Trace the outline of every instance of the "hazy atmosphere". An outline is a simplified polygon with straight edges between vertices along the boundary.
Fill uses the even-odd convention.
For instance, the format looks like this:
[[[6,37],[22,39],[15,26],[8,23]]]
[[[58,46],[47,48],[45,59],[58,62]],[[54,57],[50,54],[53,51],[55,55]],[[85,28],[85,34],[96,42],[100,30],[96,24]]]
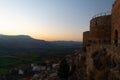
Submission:
[[[82,41],[82,32],[88,30],[89,28],[89,20],[96,14],[103,12],[110,11],[111,9],[111,5],[112,5],[114,0],[91,0],[0,0],[0,34],[11,35],[29,35],[33,37],[38,39],[49,40],[67,40]]]

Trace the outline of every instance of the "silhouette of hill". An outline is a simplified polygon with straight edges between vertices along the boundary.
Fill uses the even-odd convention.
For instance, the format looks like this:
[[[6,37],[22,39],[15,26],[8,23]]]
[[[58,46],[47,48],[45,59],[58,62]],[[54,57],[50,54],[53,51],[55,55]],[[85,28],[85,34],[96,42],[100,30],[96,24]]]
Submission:
[[[81,47],[79,46],[83,43],[80,42],[68,41],[48,41],[35,39],[27,35],[23,35],[13,36],[4,35],[0,35],[0,50],[9,49],[49,49],[58,48],[62,47],[60,48],[65,47],[70,47],[68,48],[73,47]]]
[[[17,48],[22,49],[26,49],[37,48],[46,47],[50,44],[46,41],[42,40],[38,40],[26,35],[11,36],[4,35],[0,35],[0,48],[3,49],[19,49]]]

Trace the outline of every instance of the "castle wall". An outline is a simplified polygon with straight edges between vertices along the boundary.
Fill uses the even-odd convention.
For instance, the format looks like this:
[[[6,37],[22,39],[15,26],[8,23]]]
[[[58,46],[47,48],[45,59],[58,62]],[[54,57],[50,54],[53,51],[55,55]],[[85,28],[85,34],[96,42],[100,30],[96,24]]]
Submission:
[[[91,40],[92,40],[98,43],[109,42],[110,42],[111,36],[111,15],[104,15],[106,16],[102,16],[94,18],[90,21],[90,28],[91,36]]]
[[[114,47],[116,46],[106,45],[101,44],[103,45],[98,44],[100,45],[94,45],[87,47],[87,55],[86,53],[87,58],[86,62],[87,68],[87,80],[113,80],[111,79],[115,80],[119,80],[120,79],[120,75],[119,77],[120,74],[119,72],[120,62],[120,56],[119,51],[120,53],[120,47],[116,47],[118,48]],[[96,65],[99,67],[98,69],[96,66]],[[96,54],[97,52],[97,56]]]
[[[90,32],[91,40],[92,42],[96,42],[97,40],[97,32],[96,21],[92,20],[90,22],[90,30],[91,34]]]
[[[120,0],[116,0],[114,4],[113,3],[112,12],[112,26],[111,31],[112,29],[111,39],[111,43],[114,44],[115,43],[114,39],[115,41],[115,32],[117,29],[118,33],[118,44],[120,44],[120,39],[119,41],[120,35]]]
[[[84,46],[89,44],[90,36],[90,31],[87,31],[83,33],[83,44]]]
[[[100,43],[110,43],[111,41],[110,42],[111,38],[111,15],[104,15],[106,16],[101,16],[94,18],[90,21],[90,31],[84,32],[83,35],[83,42],[84,44],[88,44],[89,42],[89,44]]]
[[[86,58],[87,74],[87,80],[120,80],[120,50],[120,46],[118,46],[120,43],[120,0],[116,0],[114,4],[113,3],[112,11],[112,15],[108,15],[100,16],[94,18],[90,21],[90,25],[89,38],[86,35],[88,35],[88,32],[84,33],[83,43],[90,43],[88,42],[90,41],[96,43],[102,43],[100,44],[93,44],[89,46],[86,46],[86,52],[85,50]],[[110,45],[112,44],[106,44],[107,43],[105,42],[114,44],[117,46]],[[87,40],[89,39],[89,41]]]

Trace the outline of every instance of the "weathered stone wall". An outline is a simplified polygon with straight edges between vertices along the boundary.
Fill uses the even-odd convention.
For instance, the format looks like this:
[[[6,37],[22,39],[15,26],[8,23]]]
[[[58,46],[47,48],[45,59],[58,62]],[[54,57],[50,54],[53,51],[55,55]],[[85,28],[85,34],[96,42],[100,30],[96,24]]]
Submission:
[[[87,32],[86,35],[84,34],[83,44],[84,43],[89,43],[89,41],[93,42],[96,44],[92,44],[88,46],[86,46],[85,51],[86,49],[85,55],[86,53],[86,60],[87,76],[87,80],[120,80],[120,46],[118,46],[120,43],[120,0],[116,0],[114,4],[113,5],[112,10],[112,14],[110,15],[101,16],[93,18],[90,22],[90,25],[89,38],[87,36],[86,38]],[[107,44],[106,45],[106,41],[108,43],[116,44],[115,45]],[[87,42],[88,38],[89,40],[88,42]],[[117,47],[116,45],[117,43]]]
[[[94,18],[90,21],[90,28],[91,36],[91,40],[95,41],[95,42],[99,43],[103,42],[101,43],[106,42],[110,42],[111,36],[110,38],[111,34],[111,15],[104,15],[106,16],[101,16]]]
[[[84,32],[83,35],[83,42],[84,44],[93,43],[105,43],[103,42],[107,43],[110,43],[111,37],[111,15],[104,15],[106,16],[101,16],[94,18],[90,21],[90,31]]]
[[[119,51],[120,53],[120,47],[117,47],[109,45],[104,45],[96,44],[98,45],[94,45],[87,47],[87,55],[86,53],[87,59],[86,57],[87,61],[86,59],[87,69],[87,80],[120,80],[120,75],[119,77],[120,73],[120,56]]]
[[[115,31],[118,31],[118,44],[120,44],[120,39],[119,41],[120,35],[120,0],[116,0],[114,4],[113,3],[112,12],[112,26],[111,30],[112,30],[111,40],[114,45],[115,35]]]
[[[83,33],[83,44],[84,46],[89,44],[90,38],[90,31],[87,31]]]

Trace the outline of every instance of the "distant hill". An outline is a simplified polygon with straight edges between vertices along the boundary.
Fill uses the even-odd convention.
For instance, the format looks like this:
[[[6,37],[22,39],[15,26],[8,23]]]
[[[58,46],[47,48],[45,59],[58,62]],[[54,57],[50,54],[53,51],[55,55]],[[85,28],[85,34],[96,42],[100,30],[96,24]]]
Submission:
[[[50,44],[49,43],[43,40],[38,40],[26,35],[11,36],[4,35],[0,35],[0,48],[5,49],[18,49],[16,48],[23,49],[21,48],[26,49],[37,48],[46,47]]]
[[[48,41],[35,39],[29,36],[25,35],[12,36],[4,35],[0,35],[0,50],[5,49],[45,49],[59,47],[79,47],[83,44],[81,42],[67,41]]]
[[[66,41],[48,41],[35,39],[29,36],[25,35],[12,36],[4,35],[0,35],[0,69],[1,67],[6,69],[6,68],[10,67],[10,68],[14,66],[19,65],[35,63],[41,63],[41,61],[47,60],[53,58],[51,59],[62,58],[66,55],[70,54],[74,54],[75,51],[79,49],[80,49],[81,45],[82,47],[82,42]]]
[[[82,42],[76,41],[51,41],[51,43],[57,45],[58,46],[71,47],[77,46],[81,47],[82,46]]]

